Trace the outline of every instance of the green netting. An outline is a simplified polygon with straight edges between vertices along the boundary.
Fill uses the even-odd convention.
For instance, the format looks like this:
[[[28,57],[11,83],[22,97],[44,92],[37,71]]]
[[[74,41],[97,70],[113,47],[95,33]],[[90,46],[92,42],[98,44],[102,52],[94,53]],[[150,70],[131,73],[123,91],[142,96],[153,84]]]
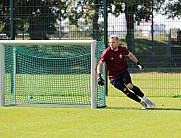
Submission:
[[[14,104],[51,104],[74,105],[91,105],[91,46],[73,45],[68,45],[50,46],[36,45],[28,46],[5,46],[5,65],[6,77],[5,85],[6,83],[5,92],[5,105]],[[106,103],[105,98],[105,88],[103,87],[97,86],[97,107],[104,107]],[[99,50],[104,48],[104,44],[101,42],[97,42],[97,57],[99,57],[102,50]]]

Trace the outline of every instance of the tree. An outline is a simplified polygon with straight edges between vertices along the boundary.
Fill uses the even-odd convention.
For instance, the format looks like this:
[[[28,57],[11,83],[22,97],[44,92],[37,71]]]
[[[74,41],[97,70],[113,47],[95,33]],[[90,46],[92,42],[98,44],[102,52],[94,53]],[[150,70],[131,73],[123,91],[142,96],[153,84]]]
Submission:
[[[84,20],[85,25],[90,26],[91,23],[92,27],[87,29],[93,30],[92,31],[92,33],[90,33],[91,37],[96,40],[101,40],[102,35],[103,31],[103,27],[102,23],[98,21],[101,14],[102,16],[103,14],[103,0],[84,0],[86,1],[80,0],[71,0],[70,4],[68,8],[69,18],[68,16],[71,25],[77,25],[75,26],[79,27],[79,20]]]
[[[168,18],[176,19],[175,18],[181,19],[181,0],[170,0],[169,2],[165,3],[165,4],[162,8],[162,9],[164,12],[165,10],[164,15],[168,15]]]
[[[15,10],[14,11],[15,18],[14,19],[15,25],[14,29],[15,33],[15,35],[20,31],[28,31],[30,36],[30,39],[48,39],[48,34],[52,34],[55,33],[56,29],[55,24],[57,21],[57,19],[65,18],[65,14],[66,6],[63,5],[66,3],[58,0],[16,0],[14,3]],[[10,0],[0,0],[0,4],[2,8],[0,9],[1,19],[1,24],[4,24],[3,28],[1,32],[5,33],[6,35],[10,37],[10,31],[9,16],[10,12],[9,8],[10,6]],[[28,27],[23,26],[28,23]],[[28,28],[27,30],[25,29]]]
[[[108,3],[111,8],[109,9],[114,9],[111,11],[113,15],[118,16],[121,14],[119,13],[125,13],[126,22],[127,26],[127,33],[126,38],[127,46],[133,53],[134,51],[134,23],[137,22],[139,24],[140,21],[144,19],[145,20],[147,21],[151,19],[152,11],[152,1],[146,0],[136,0],[132,1],[128,0],[119,0],[111,1],[113,0],[108,0]],[[115,6],[115,8],[111,7],[114,6]]]
[[[127,23],[127,31],[126,40],[128,48],[134,51],[134,23],[136,22],[139,24],[140,21],[142,20],[149,21],[147,20],[152,20],[152,13],[155,12],[160,12],[160,10],[162,11],[163,15],[167,15],[168,17],[173,19],[176,18],[181,18],[181,0],[168,0],[170,1],[164,0],[131,0],[133,1],[127,0],[117,0],[111,1],[113,0],[108,0],[109,5],[111,8],[109,9],[112,9],[112,5],[116,6],[112,12],[115,16],[117,16],[121,13],[125,13],[125,15]]]
[[[132,51],[134,51],[134,23],[137,22],[139,23],[142,19],[148,20],[151,19],[152,11],[153,4],[152,1],[146,0],[136,0],[132,1],[128,0],[107,0],[107,5],[108,5],[107,9],[108,13],[112,13],[113,15],[118,16],[121,14],[119,13],[125,13],[125,15],[127,23],[127,32],[126,39],[128,48]],[[92,20],[93,24],[93,39],[99,40],[101,32],[100,26],[99,23],[99,17],[104,16],[103,8],[103,0],[87,0],[85,1],[79,0],[76,1],[77,5],[77,8],[72,10],[72,16],[68,19],[72,20],[73,23],[77,23],[77,22],[79,18],[83,18],[86,19],[85,22],[89,23],[89,20]],[[78,15],[77,14],[77,9],[81,9]],[[71,19],[72,18],[76,19],[75,20]]]
[[[88,26],[94,19],[93,24],[93,34],[89,33],[96,39],[100,39],[99,35],[100,36],[99,30],[101,30],[99,25],[97,23],[100,6],[100,5],[96,4],[93,4],[93,1],[71,0],[17,0],[14,2],[15,8],[15,25],[14,30],[16,35],[19,31],[23,31],[24,33],[26,30],[29,34],[31,39],[48,39],[47,35],[52,34],[57,31],[56,28],[57,21],[59,21],[59,25],[61,25],[61,20],[62,21],[66,19],[69,19],[69,25],[75,25],[79,28],[79,21],[83,19]],[[10,13],[9,8],[10,4],[10,0],[0,0],[0,4],[3,8],[1,13],[2,17],[2,24],[4,24],[3,29],[1,32],[5,33],[6,35],[10,37],[10,33],[9,14]],[[28,23],[28,27],[23,26],[26,24],[27,25]],[[62,29],[62,26],[58,27]],[[97,0],[94,1],[97,2]],[[94,7],[97,6],[96,8]]]
[[[104,16],[103,0],[16,0],[15,3],[15,35],[20,31],[28,31],[31,39],[48,39],[48,34],[52,34],[56,32],[56,24],[58,20],[60,22],[66,19],[70,20],[69,21],[69,25],[74,25],[78,28],[84,28],[80,26],[80,21],[82,21],[88,26],[92,25],[92,28],[88,28],[93,32],[89,33],[93,39],[100,40],[102,39],[103,27],[103,23],[100,22],[99,19]],[[120,0],[107,0],[107,5],[108,5],[107,9],[108,13],[112,13],[114,16],[118,16],[122,13],[125,13],[127,27],[127,31],[126,40],[128,48],[132,51],[134,51],[134,23],[138,23],[143,19],[147,21],[152,19],[152,14],[153,10],[157,11],[164,7],[165,11],[165,14],[170,13],[170,18],[175,17],[180,17],[180,0],[172,0],[164,4],[165,0]],[[9,10],[10,0],[0,0],[0,18],[1,18],[0,22],[4,28],[1,30],[9,36],[10,36],[10,32],[9,15]],[[28,23],[28,27],[23,26]],[[64,27],[60,26],[59,28],[61,29]]]

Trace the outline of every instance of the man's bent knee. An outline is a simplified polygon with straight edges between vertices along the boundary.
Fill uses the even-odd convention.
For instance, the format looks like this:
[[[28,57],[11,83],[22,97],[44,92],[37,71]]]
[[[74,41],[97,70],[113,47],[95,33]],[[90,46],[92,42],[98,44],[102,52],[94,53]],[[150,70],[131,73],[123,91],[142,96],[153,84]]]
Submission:
[[[128,83],[126,86],[128,87],[126,88],[132,89],[133,88],[133,84],[132,83]]]

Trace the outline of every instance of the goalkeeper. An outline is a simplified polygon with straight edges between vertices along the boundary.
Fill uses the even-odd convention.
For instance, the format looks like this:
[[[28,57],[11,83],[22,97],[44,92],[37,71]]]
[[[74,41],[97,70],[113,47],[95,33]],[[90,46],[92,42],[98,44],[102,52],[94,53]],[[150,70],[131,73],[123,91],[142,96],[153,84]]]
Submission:
[[[98,84],[102,86],[104,85],[104,80],[101,75],[101,72],[104,61],[106,64],[107,74],[109,78],[111,84],[116,88],[120,90],[130,98],[135,101],[141,104],[142,105],[142,109],[146,109],[147,107],[147,103],[151,108],[155,108],[155,104],[147,98],[144,94],[138,87],[133,84],[129,73],[128,70],[128,64],[126,60],[125,56],[128,56],[131,60],[135,62],[140,70],[142,70],[145,68],[144,67],[138,60],[128,49],[124,47],[119,45],[119,43],[118,36],[114,35],[111,35],[109,41],[109,47],[103,51],[98,64],[97,68],[98,80]]]

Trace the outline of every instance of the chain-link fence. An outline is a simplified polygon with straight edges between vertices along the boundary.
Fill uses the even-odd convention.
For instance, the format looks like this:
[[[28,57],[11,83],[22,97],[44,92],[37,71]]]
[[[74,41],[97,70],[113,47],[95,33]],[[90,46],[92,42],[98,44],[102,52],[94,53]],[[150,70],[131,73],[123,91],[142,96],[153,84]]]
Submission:
[[[129,61],[130,69],[135,84],[140,86],[145,93],[150,96],[179,96],[181,87],[180,83],[181,57],[181,20],[176,17],[180,17],[180,4],[177,0],[175,6],[177,10],[172,12],[168,12],[164,16],[163,7],[170,4],[169,2],[164,4],[157,0],[158,4],[154,0],[145,2],[138,0],[130,2],[128,1],[113,1],[109,0],[105,1],[101,0],[89,0],[85,1],[79,0],[69,0],[67,1],[59,0],[0,0],[0,40],[5,39],[28,40],[26,39],[39,40],[43,40],[48,39],[52,40],[63,39],[95,39],[101,41],[107,42],[107,36],[113,34],[117,34],[119,37],[122,45],[126,46],[137,56],[141,63],[145,65],[145,72],[138,72],[133,62]],[[113,96],[122,96],[122,93],[118,92],[110,86],[108,86],[108,95]]]

